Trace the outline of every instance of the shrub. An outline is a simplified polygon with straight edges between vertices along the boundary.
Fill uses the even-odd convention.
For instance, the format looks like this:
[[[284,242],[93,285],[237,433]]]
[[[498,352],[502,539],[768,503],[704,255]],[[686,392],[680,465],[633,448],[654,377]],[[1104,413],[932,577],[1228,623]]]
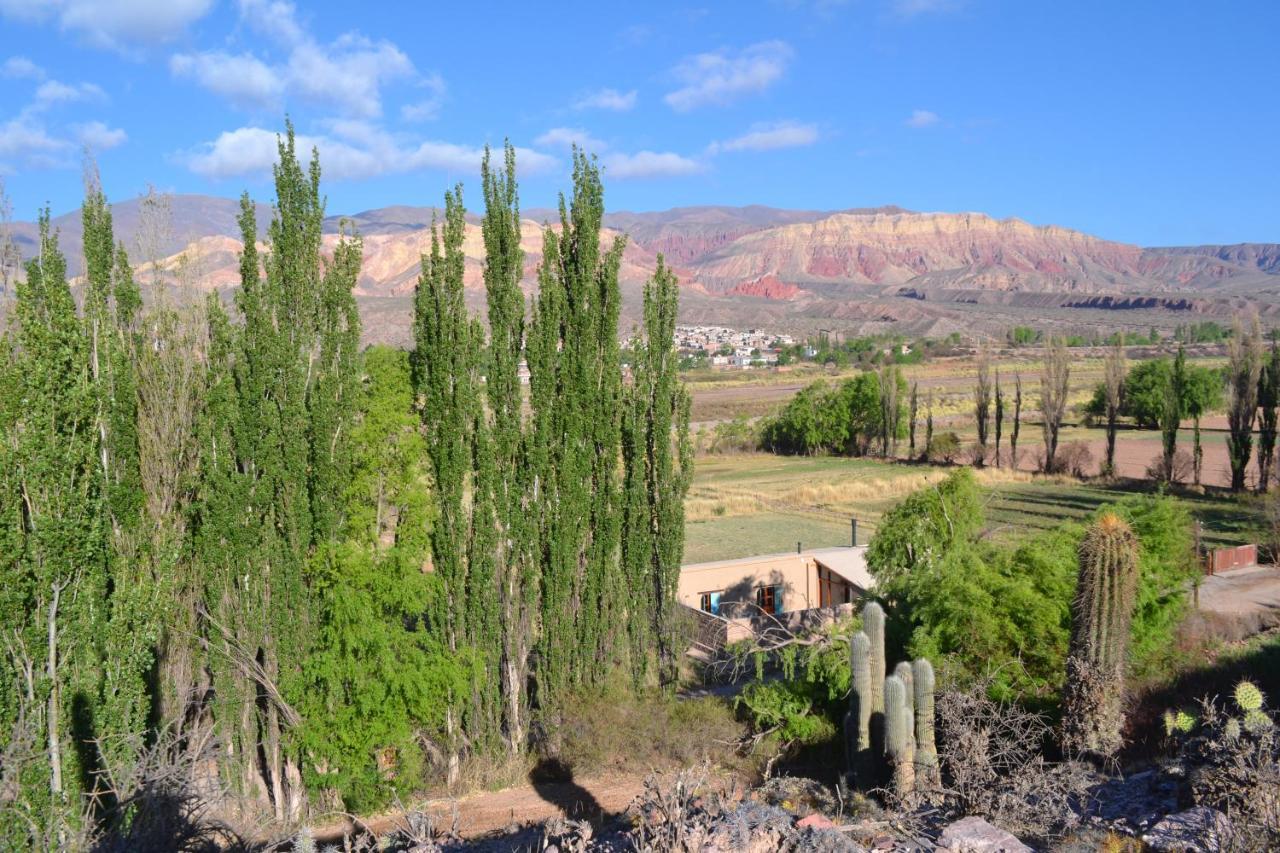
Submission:
[[[1094,462],[1094,457],[1088,445],[1082,441],[1073,441],[1064,444],[1058,449],[1057,464],[1061,471],[1078,478],[1084,478],[1090,475]]]
[[[948,431],[936,434],[925,450],[925,458],[931,462],[945,464],[952,464],[960,454],[962,447],[961,441],[956,433]]]
[[[988,679],[997,698],[1024,696],[1053,700],[1060,685],[1065,661],[1077,572],[1076,553],[1084,528],[1074,523],[1009,544],[978,539],[985,525],[979,490],[969,469],[961,469],[938,485],[916,492],[883,516],[867,555],[867,563],[889,612],[889,639],[907,656],[932,658],[952,680]],[[1138,671],[1149,669],[1173,640],[1176,628],[1186,612],[1186,588],[1195,571],[1190,515],[1174,497],[1135,496],[1103,508],[1126,520],[1139,538],[1139,588],[1131,630],[1130,663]]]

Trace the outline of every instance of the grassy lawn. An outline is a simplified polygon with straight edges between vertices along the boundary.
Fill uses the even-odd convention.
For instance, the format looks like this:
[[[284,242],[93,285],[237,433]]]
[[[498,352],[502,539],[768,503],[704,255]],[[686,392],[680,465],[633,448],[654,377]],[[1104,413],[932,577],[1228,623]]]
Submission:
[[[1056,527],[1066,519],[1081,520],[1102,506],[1139,491],[1144,484],[1127,482],[1111,487],[1081,483],[1075,484],[1043,481],[1009,485],[991,489],[987,509],[988,523],[995,535],[1017,535]],[[1258,520],[1253,507],[1229,496],[1180,494],[1179,498],[1202,525],[1203,542],[1209,547],[1219,547],[1255,541]]]
[[[860,543],[868,541],[881,515],[910,493],[945,478],[951,469],[877,460],[830,457],[792,457],[757,453],[699,457],[686,507],[685,563],[794,551],[797,541],[807,548],[848,544],[851,518],[858,518]],[[1141,481],[1126,480],[1110,487],[1066,479],[1043,479],[1023,471],[985,469],[976,473],[988,496],[987,515],[994,536],[1018,536],[1054,527],[1065,521],[1084,519],[1102,505],[1150,487]],[[1205,545],[1213,547],[1256,541],[1257,512],[1253,505],[1217,492],[1178,495],[1201,523]]]

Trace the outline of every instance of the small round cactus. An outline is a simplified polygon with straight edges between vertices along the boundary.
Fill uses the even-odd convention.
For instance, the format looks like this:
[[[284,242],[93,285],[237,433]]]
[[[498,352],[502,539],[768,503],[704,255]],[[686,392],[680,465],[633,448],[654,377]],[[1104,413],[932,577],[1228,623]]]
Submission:
[[[1252,734],[1260,734],[1271,728],[1273,724],[1269,716],[1259,708],[1255,708],[1246,712],[1244,716],[1244,720],[1243,724],[1245,729]]]
[[[1228,719],[1223,727],[1223,735],[1226,740],[1232,742],[1236,741],[1240,738],[1242,731],[1240,720],[1234,717]]]
[[[1170,709],[1164,713],[1163,719],[1166,735],[1171,736],[1176,733],[1187,734],[1193,730],[1197,722],[1196,716],[1186,711],[1180,709],[1176,711]]]
[[[1240,681],[1236,686],[1234,692],[1234,699],[1238,707],[1245,712],[1257,711],[1261,709],[1263,704],[1263,696],[1257,685],[1246,679]]]

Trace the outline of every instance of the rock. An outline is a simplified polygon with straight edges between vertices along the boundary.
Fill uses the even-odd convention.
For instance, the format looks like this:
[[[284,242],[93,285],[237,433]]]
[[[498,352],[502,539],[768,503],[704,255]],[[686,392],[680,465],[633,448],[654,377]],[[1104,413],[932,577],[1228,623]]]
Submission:
[[[1032,853],[1031,848],[1019,841],[1015,836],[991,824],[979,817],[971,816],[957,821],[947,826],[938,840],[939,847],[952,853]]]
[[[1161,820],[1142,836],[1142,840],[1155,850],[1164,853],[1214,853],[1227,849],[1231,828],[1229,819],[1221,812],[1205,806],[1196,806],[1190,809],[1167,816]]]
[[[802,829],[809,828],[817,830],[820,829],[832,829],[835,825],[830,819],[819,813],[814,813],[803,818],[797,822],[796,827]]]

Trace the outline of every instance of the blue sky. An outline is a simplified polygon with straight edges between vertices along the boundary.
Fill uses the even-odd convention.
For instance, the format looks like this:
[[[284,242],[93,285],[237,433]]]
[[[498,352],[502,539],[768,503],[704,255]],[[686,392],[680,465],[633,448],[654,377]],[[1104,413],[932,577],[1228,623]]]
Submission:
[[[712,3],[296,3],[266,0],[0,0],[0,168],[17,218],[30,219],[45,201],[60,213],[79,204],[83,145],[94,149],[109,196],[122,200],[153,184],[163,190],[268,198],[273,136],[289,112],[302,135],[320,148],[330,212],[352,212],[391,204],[434,205],[452,181],[474,186],[479,147],[510,137],[518,147],[524,206],[549,205],[567,185],[568,143],[582,141],[605,165],[607,202],[614,209],[651,210],[690,204],[758,204],[824,209],[891,204],[922,210],[976,210],[1147,245],[1280,240],[1279,2],[999,2],[995,0],[839,0]]]

